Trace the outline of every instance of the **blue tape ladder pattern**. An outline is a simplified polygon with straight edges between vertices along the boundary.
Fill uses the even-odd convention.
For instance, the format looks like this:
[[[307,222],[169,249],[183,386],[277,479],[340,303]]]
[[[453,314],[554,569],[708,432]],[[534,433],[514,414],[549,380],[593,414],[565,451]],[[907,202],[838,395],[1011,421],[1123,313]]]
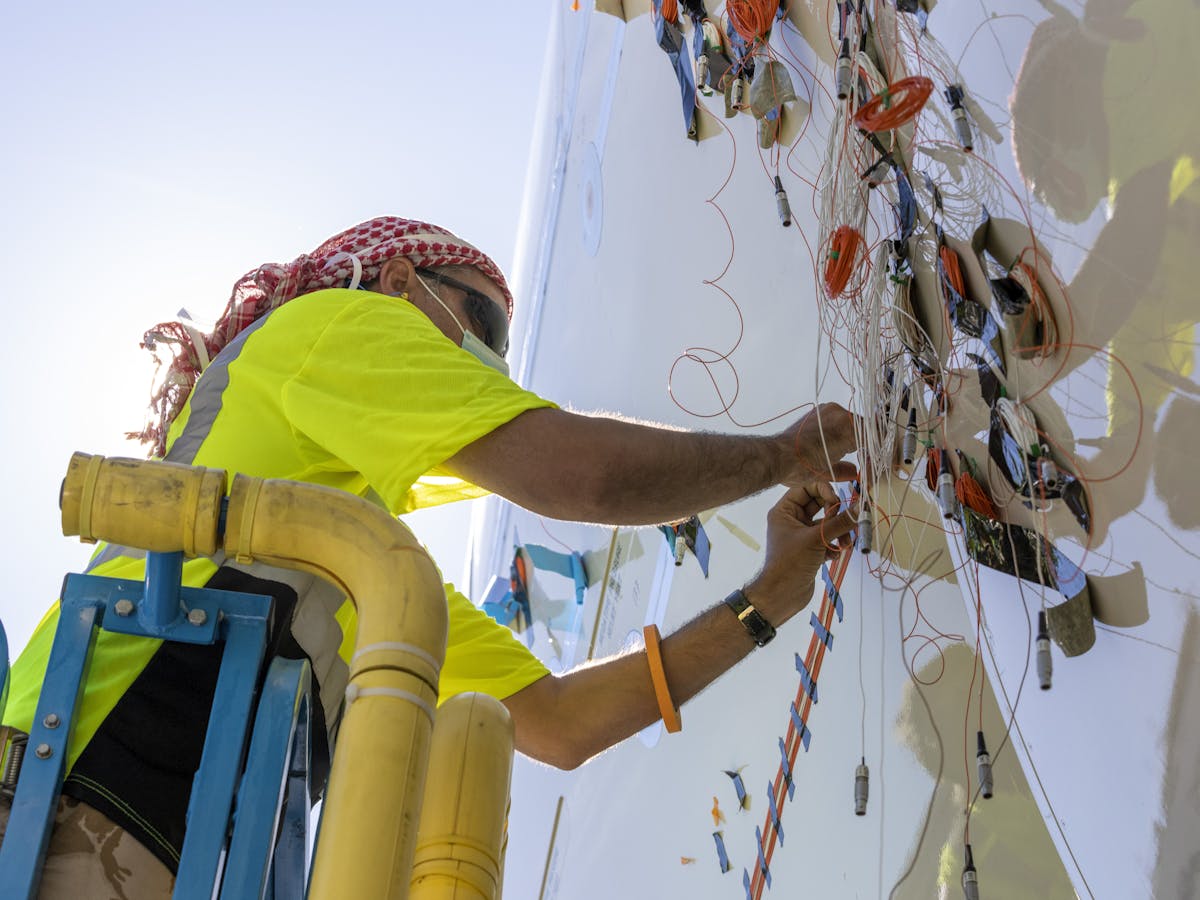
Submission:
[[[800,655],[796,652],[795,657],[795,662],[796,668],[800,675],[801,681],[806,693],[814,704],[818,701],[816,681],[812,677]]]

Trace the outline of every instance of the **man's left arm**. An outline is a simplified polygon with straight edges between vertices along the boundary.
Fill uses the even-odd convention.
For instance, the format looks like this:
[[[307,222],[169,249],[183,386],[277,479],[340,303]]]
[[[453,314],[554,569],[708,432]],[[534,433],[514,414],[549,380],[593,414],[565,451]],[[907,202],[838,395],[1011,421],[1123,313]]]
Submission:
[[[515,723],[517,749],[529,756],[562,769],[572,769],[657,720],[660,716],[645,652],[635,652],[586,665],[561,676],[547,675],[504,701]],[[821,483],[791,490],[773,508],[768,518],[767,558],[761,573],[744,588],[748,600],[775,628],[782,625],[810,603],[820,563],[841,550],[857,521],[854,509],[816,519],[822,509],[835,509],[836,497],[828,484]],[[734,613],[723,603],[718,603],[661,641],[661,651],[666,678],[674,704],[682,705],[754,650],[756,643]]]

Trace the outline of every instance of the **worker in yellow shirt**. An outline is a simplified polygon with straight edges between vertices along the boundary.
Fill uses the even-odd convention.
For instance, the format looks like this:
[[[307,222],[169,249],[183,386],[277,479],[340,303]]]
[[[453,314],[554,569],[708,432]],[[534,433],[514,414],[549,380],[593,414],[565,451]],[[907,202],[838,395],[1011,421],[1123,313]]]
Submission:
[[[740,436],[680,431],[565,411],[510,381],[504,361],[512,299],[501,271],[486,255],[437,225],[383,216],[341,233],[291,263],[263,265],[237,281],[228,306],[210,335],[173,321],[148,332],[147,343],[175,349],[143,436],[164,459],[258,477],[290,479],[338,488],[370,499],[395,513],[493,492],[544,516],[617,525],[660,523],[733,501],[781,483],[794,486],[770,513],[765,566],[757,578],[664,640],[661,649],[671,696],[681,705],[741,659],[810,601],[818,566],[854,528],[854,511],[835,514],[831,480],[853,477],[854,465],[838,461],[854,448],[854,418],[843,408],[827,403],[776,436]],[[63,897],[88,880],[117,879],[127,898],[168,896],[179,859],[193,774],[198,767],[220,660],[220,649],[101,632],[68,754],[68,769],[41,896]],[[515,638],[447,584],[450,618],[440,697],[478,690],[504,701],[513,717],[517,750],[558,767],[571,769],[660,717],[645,658],[630,654],[555,677]],[[315,682],[313,784],[323,786],[353,649],[354,609],[334,586],[307,574],[218,558],[186,561],[183,584],[272,595],[276,609],[268,654],[310,660]],[[29,731],[57,620],[54,607],[14,665],[5,724]],[[137,580],[144,575],[143,553],[103,545],[89,565],[89,573]]]

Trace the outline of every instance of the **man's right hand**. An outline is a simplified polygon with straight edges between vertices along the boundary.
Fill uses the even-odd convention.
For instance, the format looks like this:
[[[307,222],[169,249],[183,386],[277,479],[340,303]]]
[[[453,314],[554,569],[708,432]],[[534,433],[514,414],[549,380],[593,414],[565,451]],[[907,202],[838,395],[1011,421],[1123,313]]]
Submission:
[[[850,535],[857,523],[857,503],[839,513],[840,499],[830,483],[814,480],[803,486],[789,489],[770,511],[767,518],[766,556],[762,570],[745,588],[746,595],[772,624],[780,624],[807,606],[813,595],[815,581],[821,565],[852,547]]]
[[[793,452],[791,467],[780,481],[788,486],[803,486],[818,480],[846,481],[856,478],[857,470],[854,462],[842,460],[846,455],[857,450],[858,416],[836,403],[821,403],[777,437],[788,444]]]

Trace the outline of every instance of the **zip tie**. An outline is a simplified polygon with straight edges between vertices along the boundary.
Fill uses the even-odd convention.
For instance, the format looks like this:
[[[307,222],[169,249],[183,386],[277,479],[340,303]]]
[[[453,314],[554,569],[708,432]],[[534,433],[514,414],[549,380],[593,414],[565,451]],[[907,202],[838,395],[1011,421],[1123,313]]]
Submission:
[[[800,673],[801,683],[812,702],[815,703],[818,701],[817,692],[817,685],[800,656],[796,652],[795,657],[796,670]]]
[[[772,784],[768,780],[768,793],[769,815],[771,822],[778,836],[781,848],[784,842],[784,835]]]
[[[434,720],[435,710],[427,701],[415,694],[401,689],[384,687],[377,687],[361,688],[352,683],[346,688],[345,697],[346,713],[354,703],[359,698],[384,697],[403,700],[419,708],[425,713],[431,724]]]
[[[418,646],[402,642],[377,642],[356,649],[351,658],[351,665],[355,664],[364,656],[370,653],[384,651],[397,651],[410,654],[419,658],[436,671],[440,671],[441,666],[434,657],[422,648]]]
[[[795,703],[791,703],[790,711],[792,722],[796,732],[799,736],[806,752],[809,750],[811,738],[811,732],[806,723],[801,717]]]
[[[783,738],[779,738],[779,745],[781,753],[781,770],[785,784],[787,788],[789,799],[794,799],[795,787],[792,771],[788,756],[786,745]]]
[[[730,871],[731,867],[723,840],[723,833],[720,831],[714,831],[713,836],[716,846],[721,872],[724,873]]]
[[[821,622],[815,613],[811,613],[810,623],[817,637],[826,647],[831,652],[832,650],[833,636]]]

